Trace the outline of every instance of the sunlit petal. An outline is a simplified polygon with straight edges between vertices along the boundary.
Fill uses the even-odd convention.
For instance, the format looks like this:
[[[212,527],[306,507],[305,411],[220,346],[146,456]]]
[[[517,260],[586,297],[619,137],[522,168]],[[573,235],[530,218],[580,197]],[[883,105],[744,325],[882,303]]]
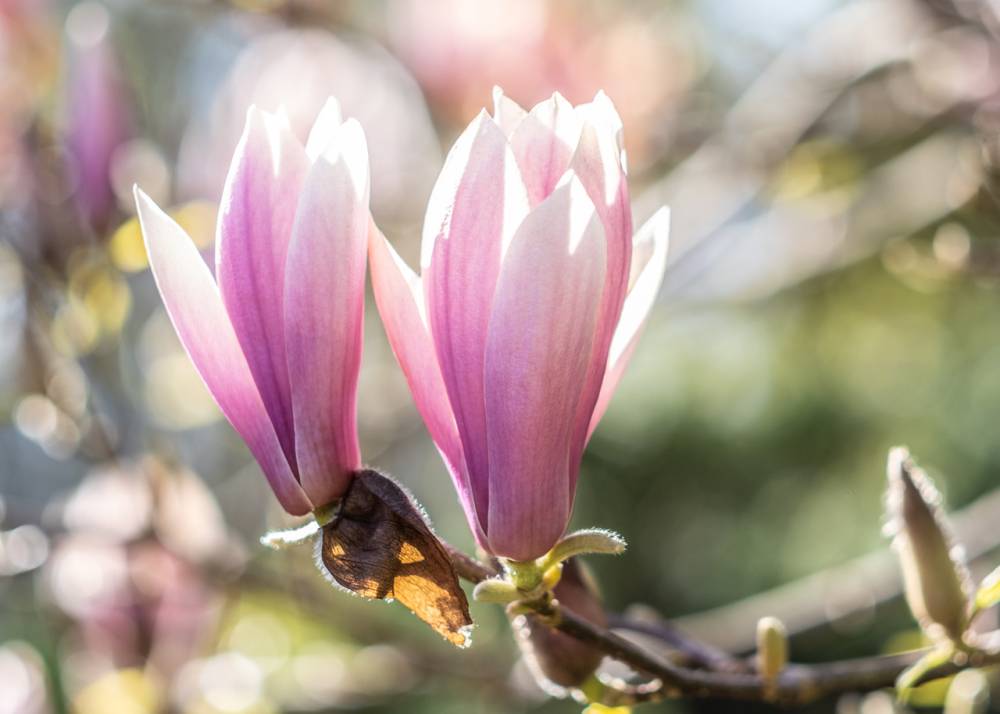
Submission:
[[[295,516],[311,511],[311,505],[298,484],[282,451],[210,271],[195,246],[181,228],[143,193],[136,188],[135,194],[137,209],[154,277],[175,329],[208,389],[229,421],[246,442],[264,471],[274,492],[284,508]]]
[[[490,476],[488,536],[492,552],[521,560],[537,557],[551,548],[564,530],[571,506],[568,487],[573,429],[582,384],[588,369],[605,278],[606,244],[603,228],[583,186],[575,178],[563,184],[527,217],[511,244],[498,285],[488,336],[485,367]]]

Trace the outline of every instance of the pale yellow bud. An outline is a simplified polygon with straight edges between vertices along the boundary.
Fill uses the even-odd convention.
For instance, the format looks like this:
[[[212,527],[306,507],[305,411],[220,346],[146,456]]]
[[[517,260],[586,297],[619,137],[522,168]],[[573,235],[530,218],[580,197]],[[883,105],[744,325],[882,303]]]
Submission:
[[[757,625],[756,641],[757,645],[756,661],[759,674],[767,682],[773,683],[784,668],[788,661],[788,640],[786,628],[781,621],[774,617],[767,616],[760,619]]]

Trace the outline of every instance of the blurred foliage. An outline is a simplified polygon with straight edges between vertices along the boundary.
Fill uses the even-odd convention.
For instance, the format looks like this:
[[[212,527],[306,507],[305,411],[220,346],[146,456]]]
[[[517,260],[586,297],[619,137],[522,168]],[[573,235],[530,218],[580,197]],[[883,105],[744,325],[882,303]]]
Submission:
[[[905,442],[929,469],[954,508],[998,487],[1000,406],[1000,130],[1000,22],[995,3],[889,0],[730,3],[411,0],[330,3],[317,0],[122,0],[82,3],[0,0],[0,564],[0,714],[177,712],[207,714],[356,710],[372,712],[570,712],[579,705],[545,699],[524,671],[500,609],[474,604],[474,647],[456,652],[399,607],[365,603],[332,589],[315,571],[307,548],[273,555],[256,544],[265,529],[287,525],[243,445],[221,419],[173,334],[153,287],[130,203],[133,182],[167,206],[209,255],[218,192],[248,103],[285,107],[299,131],[331,92],[366,126],[372,150],[375,217],[408,259],[416,256],[422,209],[449,141],[488,99],[493,83],[527,105],[558,89],[577,102],[605,88],[624,116],[637,223],[665,200],[674,208],[673,255],[664,294],[616,397],[586,456],[573,523],[617,529],[631,544],[626,556],[592,562],[611,609],[644,602],[670,617],[722,605],[880,548],[886,449]],[[366,458],[410,486],[447,540],[470,549],[472,539],[370,305],[366,326],[360,425]],[[831,620],[790,639],[793,660],[814,661],[903,649],[920,638],[901,600],[837,620],[835,603],[824,603]],[[891,712],[892,699],[880,693],[818,704],[813,711]],[[646,711],[746,711],[767,708],[684,701]],[[917,689],[911,706],[941,705],[946,682]],[[972,564],[980,578],[995,562]]]

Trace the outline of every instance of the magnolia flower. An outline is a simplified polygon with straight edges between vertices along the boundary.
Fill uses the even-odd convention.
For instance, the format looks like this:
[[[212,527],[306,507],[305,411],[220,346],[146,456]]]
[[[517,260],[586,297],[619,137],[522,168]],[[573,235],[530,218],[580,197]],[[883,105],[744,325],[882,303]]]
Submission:
[[[570,517],[582,453],[619,380],[663,278],[669,215],[663,208],[633,238],[620,120],[610,100],[600,92],[590,104],[574,107],[557,94],[527,112],[496,89],[494,117],[482,111],[453,146],[431,196],[424,224],[420,278],[412,272],[382,236],[374,231],[369,250],[375,297],[393,349],[406,375],[417,406],[452,475],[469,523],[480,545],[492,553],[515,560],[529,560],[547,553],[563,534]]]
[[[102,227],[116,207],[111,180],[112,159],[117,149],[129,136],[128,105],[118,68],[119,64],[110,45],[103,39],[91,45],[83,44],[71,34],[67,105],[68,112],[65,142],[76,176],[74,199],[84,218],[95,226]]]
[[[138,213],[156,283],[178,335],[220,409],[250,447],[286,512],[302,515],[343,495],[361,462],[356,427],[356,395],[361,353],[366,245],[369,227],[369,178],[366,142],[361,126],[354,120],[342,122],[338,104],[331,99],[316,118],[305,148],[292,133],[285,118],[251,108],[225,184],[217,230],[215,278],[184,231],[137,188]]]

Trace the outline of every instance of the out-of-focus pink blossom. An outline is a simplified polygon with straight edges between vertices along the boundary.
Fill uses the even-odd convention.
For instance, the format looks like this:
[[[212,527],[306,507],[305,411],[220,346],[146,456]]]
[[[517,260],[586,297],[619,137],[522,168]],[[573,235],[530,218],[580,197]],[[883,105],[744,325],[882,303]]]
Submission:
[[[85,3],[75,9],[67,23],[66,126],[65,142],[74,186],[74,200],[85,220],[99,229],[103,228],[114,208],[115,198],[110,175],[114,152],[130,135],[130,122],[125,90],[114,52],[107,38],[107,16],[103,8],[93,3]]]
[[[252,104],[266,110],[284,109],[294,132],[305,133],[328,95],[337,96],[345,115],[359,120],[368,138],[372,180],[377,189],[372,198],[373,212],[392,223],[418,221],[440,159],[440,146],[418,85],[396,59],[383,48],[368,39],[356,37],[349,41],[327,31],[313,28],[287,28],[265,32],[245,44],[218,86],[212,87],[205,112],[194,115],[186,131],[178,159],[177,178],[180,193],[187,197],[216,198],[232,151],[240,135],[246,107]],[[226,58],[217,41],[200,61],[206,63]],[[195,66],[199,79],[222,71],[214,66]]]
[[[683,17],[666,7],[655,13],[641,12],[628,3],[592,3],[581,7],[579,3],[548,0],[508,0],[502,3],[475,3],[464,0],[392,0],[389,16],[390,42],[422,84],[438,114],[464,124],[476,113],[494,84],[502,85],[509,96],[523,103],[534,103],[557,90],[573,102],[584,101],[600,87],[616,98],[629,129],[628,147],[633,163],[641,167],[655,159],[656,149],[664,149],[676,108],[700,71],[695,48],[697,34],[687,29]]]
[[[330,99],[317,118],[303,147],[283,117],[251,108],[226,181],[219,216],[216,251],[216,280],[186,233],[137,188],[135,199],[153,273],[176,331],[214,399],[257,458],[284,509],[298,516],[342,496],[360,462],[356,422],[356,394],[361,355],[366,243],[370,224],[368,159],[364,132],[355,120],[342,121],[338,103]]]
[[[415,402],[450,470],[471,527],[481,545],[497,555],[525,561],[545,554],[563,534],[570,516],[583,448],[608,404],[658,290],[665,264],[668,212],[663,208],[633,237],[620,119],[610,100],[600,92],[590,104],[574,107],[558,94],[527,112],[496,90],[494,116],[482,112],[460,136],[449,155],[430,199],[424,227],[420,278],[410,270],[381,235],[372,234],[370,257],[375,295],[392,347],[407,377]]]

